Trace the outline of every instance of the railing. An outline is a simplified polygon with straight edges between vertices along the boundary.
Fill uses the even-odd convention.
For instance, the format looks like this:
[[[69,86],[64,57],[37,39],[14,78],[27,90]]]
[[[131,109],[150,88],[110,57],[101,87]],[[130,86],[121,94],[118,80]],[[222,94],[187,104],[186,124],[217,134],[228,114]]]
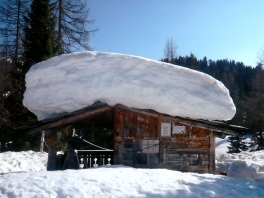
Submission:
[[[113,150],[77,150],[77,155],[79,160],[80,168],[89,168],[101,166],[105,165],[110,166],[113,161]]]

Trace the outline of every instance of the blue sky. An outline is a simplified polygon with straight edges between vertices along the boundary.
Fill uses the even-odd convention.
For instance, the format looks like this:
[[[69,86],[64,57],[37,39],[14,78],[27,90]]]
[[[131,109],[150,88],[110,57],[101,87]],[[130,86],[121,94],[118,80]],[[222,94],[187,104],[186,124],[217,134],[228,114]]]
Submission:
[[[167,39],[172,38],[178,47],[178,55],[183,56],[190,55],[191,51],[198,59],[202,59],[205,55],[209,59],[215,60],[222,59],[230,59],[242,62],[247,65],[255,66],[258,59],[258,55],[264,48],[264,0],[88,0],[87,5],[90,9],[90,19],[96,20],[91,28],[98,28],[98,30],[90,39],[90,46],[96,51],[111,52],[134,55],[152,59],[159,60],[164,57],[164,49]]]

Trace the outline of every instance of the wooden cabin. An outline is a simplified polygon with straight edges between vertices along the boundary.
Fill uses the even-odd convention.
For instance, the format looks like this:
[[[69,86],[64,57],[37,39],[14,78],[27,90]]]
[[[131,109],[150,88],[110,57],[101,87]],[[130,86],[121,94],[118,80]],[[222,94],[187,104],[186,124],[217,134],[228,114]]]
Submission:
[[[164,168],[186,172],[209,173],[215,174],[215,137],[225,137],[225,135],[242,135],[248,129],[237,126],[233,126],[223,122],[215,121],[201,120],[171,116],[151,110],[133,109],[119,104],[112,107],[106,104],[100,103],[95,103],[94,105],[78,111],[56,117],[56,118],[40,121],[36,125],[22,128],[29,133],[34,133],[44,131],[47,138],[49,146],[48,163],[48,170],[56,170],[56,145],[58,129],[70,123],[77,131],[97,127],[103,127],[113,131],[113,145],[111,159],[114,164],[120,164],[137,168]],[[86,156],[81,159],[85,161],[88,169],[88,157]]]

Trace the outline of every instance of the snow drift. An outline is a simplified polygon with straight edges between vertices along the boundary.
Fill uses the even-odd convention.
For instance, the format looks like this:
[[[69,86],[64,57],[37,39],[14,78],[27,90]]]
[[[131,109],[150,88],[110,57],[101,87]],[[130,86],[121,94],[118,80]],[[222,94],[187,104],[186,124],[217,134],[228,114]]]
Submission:
[[[234,115],[236,110],[228,91],[224,85],[219,81],[206,74],[178,66],[174,65],[133,56],[117,54],[86,51],[88,52],[75,53],[58,56],[32,66],[26,76],[26,90],[24,97],[23,104],[37,116],[39,120],[53,117],[59,114],[66,113],[81,109],[92,104],[98,100],[105,102],[110,105],[114,105],[118,103],[134,108],[147,109],[151,109],[174,116],[178,116],[203,119],[216,120],[230,120]]]
[[[233,197],[246,198],[263,198],[264,189],[263,176],[261,181],[261,173],[260,169],[263,164],[254,166],[257,174],[250,174],[246,168],[244,174],[242,170],[234,172],[236,178],[243,178],[248,173],[247,179],[236,179],[224,176],[208,174],[184,173],[177,171],[162,169],[137,169],[120,165],[106,166],[88,169],[78,170],[52,171],[46,171],[46,166],[48,154],[46,153],[28,151],[26,152],[10,152],[0,153],[0,197],[19,197],[32,198],[45,197],[94,198],[122,198],[127,197],[132,198],[166,198],[170,197],[193,198],[209,197],[220,198],[229,198]],[[231,164],[244,161],[256,161],[264,156],[263,151],[256,153],[257,159],[248,159],[247,154],[242,158],[232,160],[232,157],[228,160]]]
[[[227,142],[228,138],[227,136],[225,139],[222,139],[216,138],[216,168],[217,172],[223,171],[227,173],[228,176],[239,179],[243,178],[244,179],[259,181],[264,182],[264,154],[262,150],[261,151],[249,152],[247,151],[239,153],[227,153],[228,151],[228,146],[230,146],[229,142]]]
[[[51,171],[46,171],[48,155],[47,153],[29,151],[17,152],[8,152],[0,153],[0,197],[35,197],[70,197],[68,198],[83,197],[87,198],[91,197],[116,198],[122,197],[139,198],[148,198],[156,197],[160,198],[171,197],[196,198],[205,197],[224,198],[233,197],[246,198],[250,197],[263,198],[264,190],[264,155],[263,151],[253,152],[244,152],[236,154],[226,154],[228,142],[224,139],[216,138],[216,162],[217,172],[222,171],[227,171],[227,177],[218,175],[207,174],[185,173],[163,169],[137,169],[120,165],[104,166],[95,168],[79,170]]]

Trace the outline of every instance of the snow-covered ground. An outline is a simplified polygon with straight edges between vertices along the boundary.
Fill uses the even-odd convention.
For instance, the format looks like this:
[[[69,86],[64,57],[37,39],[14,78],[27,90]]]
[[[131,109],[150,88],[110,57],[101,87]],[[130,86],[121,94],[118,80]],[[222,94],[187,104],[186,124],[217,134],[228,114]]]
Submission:
[[[195,198],[205,197],[228,198],[263,198],[264,192],[264,178],[263,174],[264,168],[264,156],[263,151],[251,153],[245,152],[238,154],[226,154],[226,140],[217,139],[216,146],[216,161],[217,171],[226,171],[229,176],[225,176],[206,174],[184,173],[177,171],[162,169],[136,169],[117,165],[108,167],[106,166],[97,168],[78,170],[52,171],[46,171],[47,153],[40,153],[31,151],[23,152],[6,152],[0,154],[0,197],[22,197],[29,198],[33,197],[66,198],[93,198],[116,198],[138,198],[142,197],[157,198],[161,197],[168,198],[172,197]]]
[[[263,197],[264,189],[264,183],[250,181],[248,180],[240,180],[218,175],[183,173],[176,171],[165,170],[137,169],[121,166],[114,166],[110,167],[105,167],[82,170],[72,170],[47,172],[13,173],[0,176],[0,197],[23,197],[27,198],[34,197],[65,197],[87,198],[91,197],[98,198],[116,197],[125,198],[147,197],[152,198],[162,197],[166,198],[173,197],[189,197],[193,198],[210,197],[219,197],[223,198],[236,197],[242,198],[243,197]]]
[[[1,174],[5,173],[18,172],[32,172],[45,171],[46,169],[48,154],[44,152],[43,153],[39,152],[30,151],[24,152],[8,152],[0,153],[0,172]]]
[[[229,143],[227,141],[228,137],[224,138],[226,139],[222,139],[216,138],[216,166],[217,172],[223,171],[226,172],[228,176],[236,178],[242,178],[250,180],[260,181],[264,182],[264,151],[249,152],[245,152],[230,154],[227,153],[228,149],[227,147]]]
[[[174,116],[178,116],[202,119],[217,120],[229,120],[235,115],[236,109],[227,89],[221,82],[206,74],[182,67],[166,63],[128,55],[87,51],[78,53],[66,54],[52,58],[32,66],[26,75],[26,89],[24,96],[23,104],[41,120],[55,116],[62,113],[66,113],[78,110],[93,104],[95,101],[99,100],[112,106],[118,103],[130,107],[142,109],[151,109]]]

